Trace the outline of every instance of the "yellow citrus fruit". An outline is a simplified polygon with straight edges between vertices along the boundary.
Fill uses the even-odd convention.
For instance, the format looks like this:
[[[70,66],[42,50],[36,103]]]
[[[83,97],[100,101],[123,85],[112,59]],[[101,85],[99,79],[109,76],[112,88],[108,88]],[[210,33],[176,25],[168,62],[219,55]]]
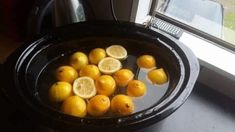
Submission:
[[[60,81],[64,81],[72,83],[78,76],[78,73],[77,72],[73,67],[69,66],[60,66],[56,71],[56,78]]]
[[[109,110],[110,106],[110,101],[108,97],[104,95],[97,95],[93,97],[89,100],[87,107],[87,110],[88,114],[92,115],[93,116],[101,116],[103,115]]]
[[[154,57],[150,55],[144,55],[140,56],[137,60],[137,65],[140,67],[150,69],[148,68],[152,68],[156,66],[156,62]]]
[[[88,57],[82,52],[77,52],[73,53],[70,57],[70,61],[69,59],[70,62],[69,62],[72,67],[73,67],[78,71],[82,68],[88,64]]]
[[[67,98],[72,95],[72,86],[71,84],[67,82],[64,82],[60,81],[62,82],[57,82],[52,85],[49,90],[49,97],[50,101],[55,102],[59,102],[63,101]]]
[[[111,109],[113,113],[121,116],[129,115],[129,114],[133,113],[134,109],[134,104],[130,97],[129,97],[125,95],[120,94],[115,96],[114,96],[112,100],[111,101]]]
[[[148,78],[153,82],[151,83],[158,84],[162,84],[166,83],[168,79],[167,80],[167,76],[163,68],[159,68],[161,69],[156,69],[148,72]]]
[[[109,46],[107,49],[106,47],[106,52],[108,56],[113,57],[113,58],[121,60],[127,58],[127,52],[125,48],[123,46],[119,45],[113,45]]]
[[[103,95],[109,96],[113,94],[116,88],[116,84],[115,81],[112,76],[108,75],[103,75],[98,78],[97,79],[95,84],[96,84],[97,93]]]
[[[90,98],[96,95],[96,89],[94,81],[92,78],[84,76],[85,77],[80,77],[75,80],[73,84],[73,90],[74,94],[80,96],[80,97],[85,99]]]
[[[104,49],[100,48],[96,48],[92,50],[91,51],[89,54],[89,61],[93,64],[98,64],[98,62],[102,59],[106,57],[106,53]]]
[[[141,81],[137,80],[133,80],[129,82],[127,88],[127,93],[129,96],[136,97],[143,96],[146,92],[146,85]]]
[[[101,72],[105,74],[110,74],[114,73],[120,69],[121,69],[122,65],[120,61],[111,57],[107,57],[105,58],[104,58],[101,60],[100,61],[98,64],[98,67]]]
[[[79,73],[81,77],[82,76],[86,76],[90,77],[95,80],[95,79],[99,77],[101,73],[100,72],[97,66],[95,65],[87,65],[81,69]]]
[[[62,112],[66,114],[78,117],[85,117],[86,115],[86,104],[84,100],[78,96],[71,96],[67,98],[63,103],[61,109]]]
[[[113,76],[115,80],[117,85],[121,87],[123,87],[127,85],[128,83],[129,82],[133,79],[134,75],[132,71],[128,69],[122,69],[118,71],[113,75],[115,76]]]

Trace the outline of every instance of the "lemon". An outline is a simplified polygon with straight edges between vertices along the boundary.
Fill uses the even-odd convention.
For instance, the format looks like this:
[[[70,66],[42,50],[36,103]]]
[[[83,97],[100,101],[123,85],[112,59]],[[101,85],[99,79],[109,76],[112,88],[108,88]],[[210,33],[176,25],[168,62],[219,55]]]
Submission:
[[[100,48],[96,48],[92,50],[91,49],[91,53],[90,51],[88,58],[89,56],[89,61],[93,64],[98,64],[98,62],[102,59],[106,57],[106,53],[104,49]]]
[[[122,69],[118,71],[113,75],[115,76],[113,76],[115,80],[117,85],[121,87],[123,87],[127,85],[129,81],[131,81],[133,79],[134,75],[132,71],[128,69]]]
[[[167,76],[163,68],[159,68],[161,69],[156,69],[148,72],[148,78],[153,82],[151,83],[158,84],[162,84],[166,83],[168,79],[167,80]]]
[[[60,81],[64,81],[72,83],[78,76],[78,73],[77,72],[73,67],[69,66],[60,66],[56,71],[56,78]]]
[[[74,94],[80,96],[82,98],[87,99],[92,97],[96,95],[96,88],[94,82],[94,80],[92,78],[84,76],[85,77],[80,77],[75,80],[73,84],[73,90]]]
[[[109,110],[110,106],[110,101],[108,97],[104,95],[97,95],[93,97],[89,100],[87,107],[87,110],[88,114],[92,115],[93,116],[101,116],[103,115]]]
[[[59,102],[63,101],[67,98],[72,95],[72,85],[70,83],[66,82],[58,82],[54,83],[50,88],[49,91],[49,97],[50,101],[55,102]]]
[[[79,73],[81,77],[82,76],[86,76],[90,77],[95,80],[97,78],[100,76],[100,72],[97,66],[95,65],[87,65],[81,69]]]
[[[137,80],[133,80],[129,82],[127,88],[127,93],[129,96],[136,97],[143,96],[146,92],[146,85],[141,81]]]
[[[137,60],[137,65],[140,67],[149,69],[155,67],[156,66],[156,62],[154,57],[151,55],[144,55],[140,56]]]
[[[85,117],[87,113],[86,112],[86,104],[84,100],[78,96],[71,96],[67,98],[63,103],[61,107],[61,111],[66,114],[78,117]]]
[[[129,97],[125,95],[120,94],[115,96],[114,96],[112,100],[111,101],[111,109],[114,114],[122,116],[129,115],[132,113],[133,113],[134,109],[134,104],[130,97]]]
[[[104,58],[101,60],[100,61],[98,64],[98,67],[101,72],[105,74],[110,74],[114,73],[120,69],[121,69],[122,65],[120,61],[111,57],[107,57],[105,58]]]
[[[114,80],[112,76],[108,75],[103,75],[98,78],[97,79],[95,84],[96,84],[97,93],[103,95],[109,96],[113,94],[115,92],[116,86],[115,80]]]
[[[106,47],[106,52],[108,56],[113,57],[113,58],[121,60],[127,58],[127,52],[125,48],[123,46],[119,45],[113,45],[109,46],[107,49]]]
[[[78,71],[82,68],[88,64],[88,57],[82,52],[77,52],[73,53],[70,57],[70,58],[69,62],[72,67],[73,67]]]

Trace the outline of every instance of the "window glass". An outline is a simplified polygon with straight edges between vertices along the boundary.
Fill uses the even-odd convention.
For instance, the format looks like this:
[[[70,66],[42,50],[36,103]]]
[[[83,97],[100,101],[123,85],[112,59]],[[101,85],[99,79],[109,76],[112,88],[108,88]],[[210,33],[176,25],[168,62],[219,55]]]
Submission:
[[[154,11],[160,12],[161,13],[193,27],[210,34],[216,37],[224,40],[230,43],[235,45],[235,0],[157,0]]]

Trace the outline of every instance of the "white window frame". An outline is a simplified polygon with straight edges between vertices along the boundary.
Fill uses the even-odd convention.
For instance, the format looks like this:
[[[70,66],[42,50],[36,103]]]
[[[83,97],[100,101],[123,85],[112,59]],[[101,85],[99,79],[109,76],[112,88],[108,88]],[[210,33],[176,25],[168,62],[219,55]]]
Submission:
[[[198,36],[190,32],[184,31],[182,35],[179,40],[179,41],[183,43],[191,49],[197,57],[201,66],[200,74],[199,75],[198,82],[199,82],[206,85],[215,90],[235,100],[235,52],[225,48],[222,48],[218,46],[216,46],[214,42],[206,40],[206,39]],[[152,0],[133,0],[132,9],[132,11],[130,21],[141,24],[144,24],[148,22],[151,17],[149,14],[152,2]]]

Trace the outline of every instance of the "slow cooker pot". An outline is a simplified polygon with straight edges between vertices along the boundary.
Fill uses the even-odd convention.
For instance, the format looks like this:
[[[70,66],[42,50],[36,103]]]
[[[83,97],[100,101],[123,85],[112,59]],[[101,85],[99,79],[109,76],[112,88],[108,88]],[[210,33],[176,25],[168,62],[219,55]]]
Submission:
[[[7,75],[3,81],[2,91],[10,100],[15,106],[23,111],[32,118],[32,120],[39,123],[58,130],[65,131],[103,131],[107,130],[116,131],[156,131],[158,123],[172,113],[184,103],[191,92],[198,76],[199,72],[199,65],[197,60],[193,53],[188,48],[178,41],[166,34],[148,29],[144,28],[144,26],[127,22],[98,21],[94,22],[84,22],[65,26],[56,29],[46,35],[27,43],[18,49],[12,54],[7,59],[3,66],[3,74]],[[132,114],[127,116],[117,117],[102,117],[98,118],[90,117],[80,118],[67,115],[62,113],[48,104],[45,98],[48,87],[43,83],[51,80],[50,74],[46,74],[45,70],[49,66],[53,65],[58,66],[55,62],[59,62],[75,51],[85,51],[97,47],[104,48],[111,44],[118,44],[122,45],[128,50],[129,54],[137,56],[143,54],[151,54],[156,56],[160,66],[166,69],[169,79],[168,83],[161,94],[156,93],[156,100],[147,99],[141,104],[146,106]],[[125,61],[127,67],[133,67],[132,62],[135,58]],[[133,68],[134,72],[139,73],[138,68]],[[66,62],[61,61],[64,65]]]

